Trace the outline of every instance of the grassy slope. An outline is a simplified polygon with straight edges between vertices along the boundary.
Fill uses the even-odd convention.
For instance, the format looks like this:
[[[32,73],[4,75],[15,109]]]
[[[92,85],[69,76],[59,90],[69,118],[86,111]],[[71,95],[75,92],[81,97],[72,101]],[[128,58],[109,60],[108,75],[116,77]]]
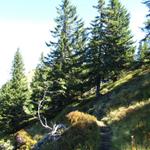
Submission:
[[[55,119],[56,122],[63,122],[65,115],[69,112],[74,110],[78,110],[92,114],[93,114],[100,120],[101,120],[112,127],[113,134],[112,139],[112,145],[114,150],[127,150],[131,149],[131,136],[134,136],[134,145],[139,149],[144,150],[150,148],[150,113],[150,69],[148,66],[144,66],[141,68],[124,74],[122,78],[114,83],[110,83],[103,86],[102,91],[105,95],[98,100],[91,98],[88,103],[84,104],[75,104],[68,107],[59,114]]]
[[[95,109],[94,107],[95,112],[99,112],[103,111],[105,113],[102,115],[97,113],[97,117],[108,124],[111,125],[113,133],[112,141],[113,147],[114,150],[130,150],[132,145],[131,142],[133,142],[135,146],[136,147],[141,150],[150,149],[150,67],[146,66],[142,68],[128,73],[124,75],[121,79],[114,83],[108,85],[104,85],[102,92],[106,92],[106,96],[105,96],[95,104]],[[133,140],[131,140],[131,136],[133,136]]]
[[[65,118],[66,114],[70,112],[75,110],[79,110],[85,112],[95,115],[98,119],[103,121],[105,124],[109,124],[111,127],[113,132],[112,141],[112,145],[114,150],[131,150],[131,142],[136,141],[132,143],[139,148],[138,149],[144,150],[150,147],[150,93],[150,69],[148,65],[144,66],[140,69],[135,70],[124,74],[122,78],[114,83],[105,84],[102,88],[102,93],[105,95],[98,99],[93,98],[95,97],[90,97],[86,103],[75,103],[71,105],[66,107],[53,121],[58,123],[62,122],[66,123]],[[35,139],[39,140],[47,131],[41,127],[41,126],[38,122],[25,130]],[[43,150],[49,149],[47,145]],[[134,136],[132,140],[131,141],[131,136]],[[75,138],[70,137],[70,140]],[[72,134],[73,137],[75,136]]]

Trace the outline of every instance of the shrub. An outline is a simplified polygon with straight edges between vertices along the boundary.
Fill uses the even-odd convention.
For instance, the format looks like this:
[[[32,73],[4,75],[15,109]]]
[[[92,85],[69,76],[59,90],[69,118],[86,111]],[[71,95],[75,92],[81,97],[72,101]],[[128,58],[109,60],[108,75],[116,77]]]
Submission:
[[[42,149],[47,150],[96,150],[99,148],[100,144],[100,136],[99,125],[101,125],[101,122],[97,120],[97,118],[93,116],[86,113],[81,112],[77,111],[73,111],[73,112],[68,113],[63,121],[69,125],[69,128],[63,133],[61,138],[58,141],[54,142],[48,142],[42,146]]]
[[[67,119],[71,125],[77,125],[78,126],[83,124],[87,124],[87,125],[91,123],[95,124],[96,122],[97,124],[97,120],[95,116],[89,115],[89,114],[77,111],[72,111],[74,112],[70,112],[70,113],[66,115]]]
[[[19,131],[18,131],[15,136],[16,140],[16,145],[19,149],[20,150],[30,150],[32,146],[36,143],[36,141],[32,139],[32,137],[23,129]]]
[[[55,143],[55,149],[64,150],[64,149],[71,150],[96,150],[100,144],[100,139],[99,128],[97,124],[97,120],[96,117],[93,116],[82,112],[76,111],[75,111],[66,115],[67,122],[72,126],[63,134],[62,138],[58,141],[57,145],[57,147]]]
[[[1,141],[0,139],[0,150],[13,150],[14,148],[13,143],[12,145],[11,140],[7,139],[6,140],[2,139]]]

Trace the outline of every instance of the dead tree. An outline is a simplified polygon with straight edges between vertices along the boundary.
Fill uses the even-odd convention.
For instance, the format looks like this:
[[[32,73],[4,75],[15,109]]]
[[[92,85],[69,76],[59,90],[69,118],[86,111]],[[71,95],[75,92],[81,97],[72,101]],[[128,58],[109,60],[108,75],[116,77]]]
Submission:
[[[42,99],[39,103],[38,106],[38,118],[41,124],[44,128],[48,130],[48,134],[47,134],[38,142],[36,142],[38,143],[34,145],[33,149],[36,150],[40,150],[40,148],[43,144],[47,142],[51,142],[56,141],[61,138],[62,134],[67,130],[66,126],[63,124],[61,124],[51,123],[51,126],[48,125],[47,119],[43,116],[41,116],[41,110],[43,107],[45,100],[46,94],[49,92],[45,91]]]

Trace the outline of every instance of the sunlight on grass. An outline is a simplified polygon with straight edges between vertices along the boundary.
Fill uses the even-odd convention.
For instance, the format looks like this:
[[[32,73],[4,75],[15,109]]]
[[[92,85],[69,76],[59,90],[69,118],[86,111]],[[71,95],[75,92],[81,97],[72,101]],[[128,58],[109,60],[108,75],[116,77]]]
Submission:
[[[136,110],[141,108],[146,105],[150,104],[150,99],[146,100],[144,102],[144,100],[140,102],[136,102],[135,104],[131,105],[128,107],[119,107],[119,108],[114,110],[110,110],[107,114],[106,117],[102,118],[102,121],[107,122],[109,124],[110,124],[116,121],[120,121],[120,120],[125,118],[128,114],[133,112],[136,111]]]
[[[135,77],[138,76],[145,74],[149,72],[150,72],[150,71],[147,66],[143,66],[143,68],[128,72],[126,72],[122,74],[120,79],[113,83],[114,82],[103,84],[102,87],[101,93],[104,94],[105,94],[111,91],[115,88],[129,81]]]
[[[52,143],[47,143],[47,145],[44,145],[43,149],[46,150],[85,150],[97,150],[99,145],[100,145],[100,138],[98,122],[97,118],[95,116],[89,115],[89,114],[77,111],[75,111],[68,113],[66,116],[66,122],[68,122],[68,126],[69,126],[68,130],[65,132],[64,133],[62,137],[58,142]]]

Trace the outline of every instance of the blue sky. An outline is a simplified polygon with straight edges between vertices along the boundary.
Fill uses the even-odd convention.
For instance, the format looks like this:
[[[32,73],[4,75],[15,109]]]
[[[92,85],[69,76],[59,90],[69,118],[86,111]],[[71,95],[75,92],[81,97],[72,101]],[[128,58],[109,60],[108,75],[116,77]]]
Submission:
[[[10,75],[13,57],[16,50],[20,48],[24,61],[26,72],[27,73],[33,69],[37,65],[41,52],[45,52],[45,54],[50,50],[45,46],[45,41],[49,41],[51,37],[49,30],[54,27],[54,23],[53,19],[57,16],[55,7],[60,4],[61,0],[0,0],[0,77],[0,86],[10,79]],[[134,36],[134,40],[137,41],[141,39],[145,34],[141,32],[140,27],[142,27],[145,19],[145,15],[147,14],[147,8],[142,4],[142,0],[120,0],[125,6],[128,10],[131,15],[131,22],[130,27],[132,31]],[[77,10],[80,17],[82,17],[87,26],[95,16],[96,10],[92,6],[97,4],[97,0],[72,0],[71,3],[77,6]]]

